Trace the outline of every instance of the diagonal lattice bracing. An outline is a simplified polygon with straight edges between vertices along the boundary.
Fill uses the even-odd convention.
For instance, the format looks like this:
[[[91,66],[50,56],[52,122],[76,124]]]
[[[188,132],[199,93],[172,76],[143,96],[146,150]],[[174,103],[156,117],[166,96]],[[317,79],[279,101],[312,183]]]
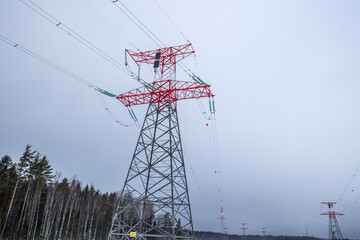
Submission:
[[[109,236],[110,240],[131,239],[193,239],[192,234],[193,228],[187,183],[177,114],[177,110],[173,108],[171,103],[168,101],[158,104],[154,104],[150,103],[138,140],[122,192],[120,203],[114,218],[112,229]],[[136,237],[130,237],[130,232],[136,232]]]

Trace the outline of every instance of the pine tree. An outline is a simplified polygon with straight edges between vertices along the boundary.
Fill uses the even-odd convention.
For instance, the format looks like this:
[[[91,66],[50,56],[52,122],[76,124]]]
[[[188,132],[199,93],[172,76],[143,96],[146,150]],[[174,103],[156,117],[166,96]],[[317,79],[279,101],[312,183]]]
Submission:
[[[17,225],[16,234],[18,234],[20,227],[24,224],[25,220],[24,218],[25,214],[25,210],[27,206],[29,195],[30,197],[31,191],[30,193],[31,187],[32,177],[29,171],[29,167],[32,163],[37,153],[37,151],[32,151],[31,149],[31,145],[27,144],[25,151],[19,161],[18,168],[19,179],[21,179],[25,182],[27,182],[27,188],[25,196],[23,201],[22,208],[19,220]]]
[[[5,229],[5,228],[1,228],[2,222],[7,221],[1,217],[5,215],[6,210],[7,211],[8,204],[9,198],[10,200],[11,187],[16,181],[16,165],[13,163],[11,158],[7,155],[6,155],[1,159],[0,164],[0,229]],[[4,222],[4,227],[5,227],[5,223]]]
[[[35,151],[31,151],[31,145],[28,144],[26,147],[25,151],[20,159],[20,163],[18,165],[18,177],[16,181],[16,183],[14,187],[13,192],[10,203],[8,209],[0,236],[0,240],[1,240],[3,236],[6,229],[7,221],[12,209],[14,199],[18,185],[20,179],[24,171],[25,172],[26,171],[28,166],[32,159],[35,153]]]
[[[80,182],[75,179],[69,180],[65,177],[61,182],[58,177],[54,180],[53,171],[46,156],[43,156],[36,151],[31,150],[31,145],[27,145],[25,151],[20,159],[18,164],[13,163],[9,156],[4,156],[0,162],[0,224],[4,224],[4,228],[0,228],[4,239],[23,239],[33,240],[37,239],[50,240],[61,239],[65,240],[76,239],[106,239],[110,229],[112,220],[119,198],[117,193],[103,194],[93,186],[88,186],[82,187]],[[148,222],[155,222],[153,214],[152,204],[148,202],[145,212],[148,217]],[[130,211],[128,214],[128,221],[134,221],[134,212]]]
[[[37,153],[34,159],[29,166],[29,173],[32,177],[36,183],[35,192],[32,200],[32,204],[30,209],[29,222],[28,230],[27,235],[27,240],[29,240],[32,235],[34,240],[37,232],[37,230],[39,217],[39,213],[40,197],[42,189],[43,184],[50,182],[54,177],[52,174],[52,168],[49,163],[45,154],[42,158],[40,153]]]
[[[32,151],[31,148],[32,146],[29,144],[26,145],[25,151],[20,159],[18,166],[19,177],[20,176],[25,179],[23,180],[28,180],[29,174],[29,167],[32,163],[37,153],[37,151]]]

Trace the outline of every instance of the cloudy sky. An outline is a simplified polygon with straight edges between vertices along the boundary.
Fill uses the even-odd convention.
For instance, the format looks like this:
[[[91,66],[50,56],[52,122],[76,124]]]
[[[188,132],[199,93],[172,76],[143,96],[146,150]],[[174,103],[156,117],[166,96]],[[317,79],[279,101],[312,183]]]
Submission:
[[[220,1],[204,0],[192,1],[156,0],[193,44],[197,56],[186,59],[185,64],[211,85],[216,97],[216,125],[218,131],[225,221],[230,233],[240,233],[241,222],[248,222],[249,234],[260,234],[261,228],[266,227],[269,234],[305,235],[307,229],[310,235],[327,237],[328,219],[318,215],[327,209],[320,205],[320,201],[338,201],[335,210],[346,214],[338,219],[344,237],[360,238],[360,178],[358,174],[360,157],[360,1],[326,1],[230,0]],[[139,128],[118,126],[107,114],[93,90],[0,41],[0,156],[7,154],[17,161],[28,143],[48,157],[52,166],[66,177],[75,176],[86,184],[93,184],[104,192],[121,190],[139,132]],[[119,94],[139,86],[137,82],[62,31],[18,0],[1,0],[0,5],[0,34],[101,88]],[[147,50],[158,48],[156,44],[141,31],[109,0],[35,0],[37,4],[110,56],[122,63],[125,48]],[[211,123],[204,118],[196,101],[185,101],[178,104],[195,230],[219,231],[220,223],[216,219],[220,211]],[[185,44],[186,40],[153,1],[123,0],[124,4],[167,46]],[[132,123],[130,116],[120,102],[104,97],[105,102],[121,122]],[[138,118],[143,118],[147,106],[133,107]],[[150,70],[144,67],[143,76],[151,81]],[[188,80],[187,75],[179,70],[178,80]]]

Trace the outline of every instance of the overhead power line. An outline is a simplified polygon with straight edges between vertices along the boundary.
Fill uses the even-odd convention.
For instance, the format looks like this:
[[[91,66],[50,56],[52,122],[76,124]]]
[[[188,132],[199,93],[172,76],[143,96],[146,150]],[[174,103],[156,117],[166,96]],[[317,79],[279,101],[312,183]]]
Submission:
[[[111,0],[117,8],[127,16],[137,27],[141,30],[157,45],[161,48],[166,46],[148,27],[137,17],[136,16],[130,9],[125,6],[125,4],[118,0]],[[127,12],[118,5],[118,3],[122,5],[127,11]],[[131,18],[129,15],[129,14],[132,16]],[[144,28],[147,30],[146,32],[144,29]],[[133,19],[134,17],[135,19],[135,20]]]
[[[118,0],[109,0],[124,14],[146,35],[159,47],[162,48],[166,47],[166,46],[149,28],[122,2]],[[183,62],[179,62],[179,66],[189,75],[192,76],[196,76],[191,69],[186,66]],[[190,42],[186,37],[185,37],[188,42]]]
[[[0,36],[0,40],[17,49],[36,59],[41,62],[42,62],[51,67],[74,79],[91,88],[98,91],[104,91],[87,81],[81,78],[61,67],[55,64],[35,53],[20,45],[1,35]]]
[[[99,100],[103,106],[105,110],[110,116],[114,121],[120,125],[127,127],[131,126],[133,125],[122,123],[124,122],[119,121],[111,111],[104,101],[101,97],[99,93],[101,93],[110,97],[115,97],[118,95],[113,94],[94,85],[80,77],[72,73],[65,69],[50,61],[33,52],[22,46],[16,43],[4,36],[0,35],[0,41],[1,41],[21,51],[26,54],[43,63],[70,77],[75,80],[92,89],[94,89],[97,94],[98,94]]]
[[[123,66],[113,58],[100,49],[80,35],[74,31],[66,25],[49,13],[35,3],[30,0],[18,0],[37,13],[45,19],[78,41],[89,49],[91,50],[109,62],[113,65],[126,73],[126,72]]]
[[[112,24],[103,16],[88,3],[84,0],[81,0],[84,4],[86,6],[96,15],[104,22],[114,31],[125,40],[138,51],[140,52],[139,48],[136,46],[122,33]]]
[[[153,0],[158,7],[166,17],[172,24],[187,42],[190,43],[190,41],[188,38],[179,27],[175,22],[170,16],[158,2],[157,0]],[[180,66],[188,75],[192,76],[196,76],[184,63],[180,62]],[[198,65],[197,60],[196,53],[194,53],[195,66],[196,66],[197,73],[199,73]],[[190,73],[189,73],[184,69],[186,68]]]
[[[358,164],[349,180],[343,189],[340,195],[337,200],[338,201],[340,201],[350,186],[357,175],[359,174],[360,170],[360,164]]]
[[[114,66],[130,76],[142,84],[147,87],[147,86],[151,85],[144,80],[137,76],[133,72],[129,73],[127,69],[121,64],[116,60],[97,47],[86,39],[56,18],[48,12],[32,1],[30,0],[18,0],[22,3],[27,6],[35,12],[54,25],[82,44],[95,53],[110,63]]]
[[[166,12],[156,0],[153,0],[155,3],[168,19],[174,26],[184,38],[186,41],[190,43],[190,41],[188,39],[178,26]]]

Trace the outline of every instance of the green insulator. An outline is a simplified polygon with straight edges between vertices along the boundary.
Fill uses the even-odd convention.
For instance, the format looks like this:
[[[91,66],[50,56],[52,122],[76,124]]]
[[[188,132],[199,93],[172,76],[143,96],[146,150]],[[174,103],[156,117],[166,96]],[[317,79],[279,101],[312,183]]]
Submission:
[[[134,113],[132,109],[131,110],[131,111],[134,117],[134,120],[137,121],[136,115]]]
[[[125,65],[127,66],[128,65],[127,58],[127,51],[125,49]]]
[[[202,84],[197,80],[196,76],[192,76],[193,80],[199,84],[200,85]]]
[[[134,118],[129,108],[128,111],[132,119],[134,120]]]
[[[144,86],[150,90],[153,91],[157,91],[158,89],[152,85],[148,83],[145,83]]]
[[[198,77],[197,78],[201,85],[208,85]]]
[[[101,90],[100,92],[105,95],[106,95],[110,97],[116,97],[117,95],[111,93],[104,90]]]
[[[145,87],[149,89],[150,90],[152,90],[152,86],[150,84],[146,83],[145,82]]]

